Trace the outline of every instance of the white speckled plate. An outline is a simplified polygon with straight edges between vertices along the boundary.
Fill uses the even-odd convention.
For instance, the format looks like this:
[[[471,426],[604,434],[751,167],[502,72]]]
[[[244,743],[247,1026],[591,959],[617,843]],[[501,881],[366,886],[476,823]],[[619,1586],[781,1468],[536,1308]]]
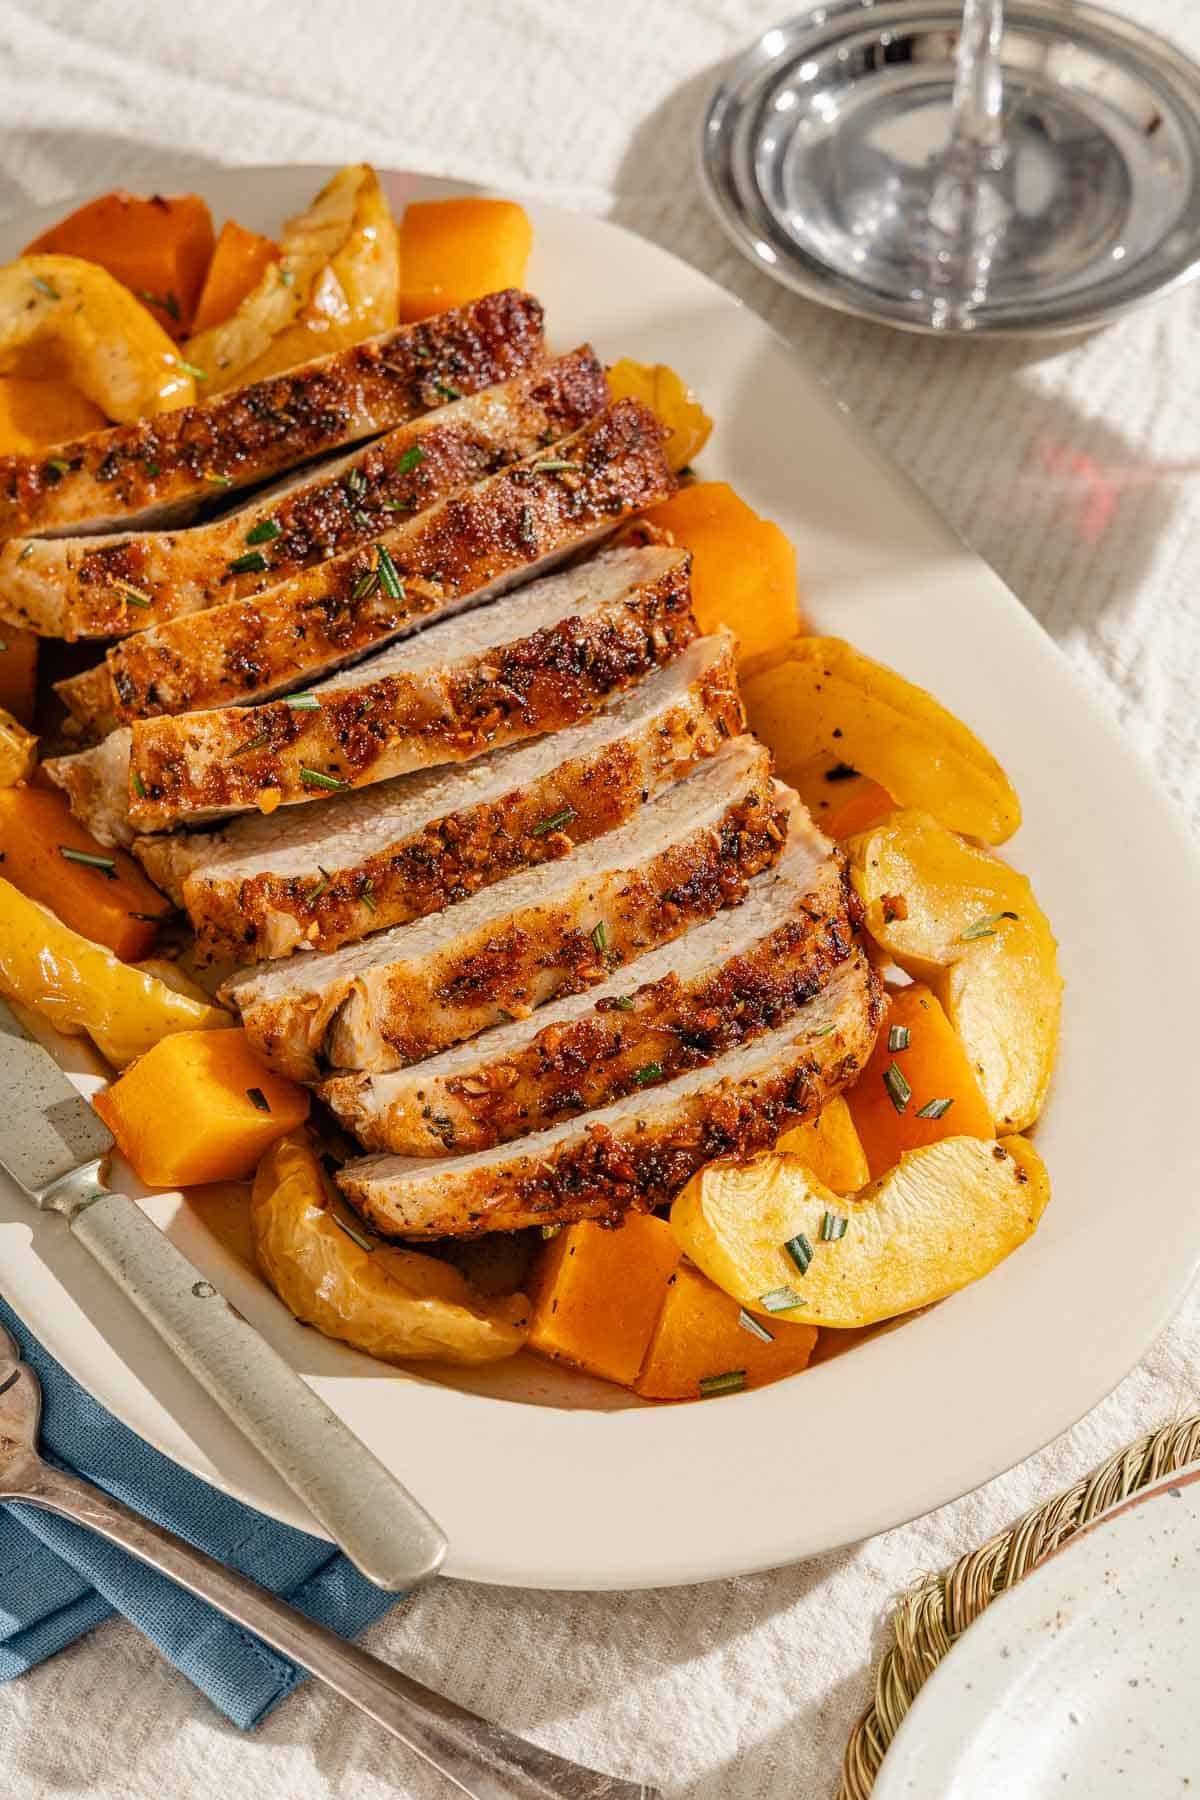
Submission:
[[[563,349],[590,337],[602,355],[672,361],[701,393],[717,424],[700,471],[729,481],[795,539],[808,616],[927,686],[978,731],[1008,767],[1022,798],[1026,822],[1005,853],[1030,874],[1059,936],[1067,990],[1061,1060],[1038,1141],[1052,1175],[1055,1197],[1035,1238],[986,1280],[901,1329],[781,1385],[690,1405],[654,1407],[526,1356],[484,1370],[418,1375],[388,1368],[299,1326],[212,1229],[219,1201],[158,1195],[148,1207],[200,1268],[427,1504],[449,1533],[448,1575],[524,1586],[631,1588],[720,1577],[790,1562],[913,1518],[1012,1466],[1096,1404],[1142,1355],[1176,1308],[1200,1259],[1194,1057],[1200,986],[1200,865],[1167,798],[1026,611],[851,422],[811,368],[723,290],[654,246],[603,222],[533,205],[536,244],[528,283],[545,301],[550,341]],[[0,1182],[0,1288],[49,1349],[127,1424],[191,1469],[278,1517],[308,1523],[291,1496],[72,1241]],[[224,172],[206,183],[215,212],[271,232],[315,190],[326,171],[297,168]],[[0,258],[12,255],[54,216],[47,212],[0,228]],[[453,191],[449,184],[390,175],[393,200]]]
[[[873,1800],[1130,1800],[1175,1800],[1200,1790],[1200,1465],[1193,1466],[1107,1513],[1009,1593],[994,1602],[961,1639],[920,1693],[892,1744],[876,1781]]]

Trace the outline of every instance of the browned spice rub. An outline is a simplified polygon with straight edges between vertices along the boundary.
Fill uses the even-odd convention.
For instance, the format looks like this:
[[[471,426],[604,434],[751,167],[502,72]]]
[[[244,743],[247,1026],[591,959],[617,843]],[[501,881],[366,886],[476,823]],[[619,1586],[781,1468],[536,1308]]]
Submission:
[[[47,634],[83,637],[131,634],[223,602],[254,596],[322,562],[374,541],[418,513],[580,427],[608,404],[607,377],[594,353],[587,346],[402,425],[346,458],[323,464],[280,492],[258,495],[247,506],[220,519],[183,530],[15,542],[0,554],[0,611],[16,597]],[[111,704],[109,684],[101,671],[60,684],[59,693],[82,723],[95,723],[88,714]]]
[[[455,610],[461,601],[555,558],[673,491],[675,484],[662,452],[663,429],[653,414],[636,401],[622,401],[571,436],[454,497],[408,525],[386,530],[375,545],[352,552],[281,584],[257,599],[228,602],[131,636],[108,653],[113,718],[119,723],[196,710],[267,693],[315,677],[426,618]]]
[[[688,561],[683,557],[663,575],[607,608],[563,618],[557,625],[441,669],[436,683],[425,670],[372,676],[370,664],[352,684],[318,689],[319,705],[304,711],[282,700],[255,707],[148,720],[133,725],[128,816],[139,830],[162,830],[187,817],[309,801],[421,767],[466,760],[490,748],[570,724],[595,710],[609,695],[680,653],[697,633],[690,609]]]
[[[278,473],[320,453],[395,426],[454,397],[494,383],[526,366],[541,345],[542,309],[533,297],[508,289],[414,326],[406,326],[350,349],[194,405],[102,431],[55,448],[53,457],[0,456],[0,538],[135,517],[150,510],[202,502]]]

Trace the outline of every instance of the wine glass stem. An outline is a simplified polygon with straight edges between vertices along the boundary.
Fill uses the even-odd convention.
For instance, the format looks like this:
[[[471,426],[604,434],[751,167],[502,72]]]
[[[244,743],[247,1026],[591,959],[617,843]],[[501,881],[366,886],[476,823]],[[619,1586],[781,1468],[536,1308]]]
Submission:
[[[979,159],[996,167],[1003,153],[1003,78],[1000,52],[1003,32],[1003,0],[964,0],[962,24],[956,54],[952,112],[950,155],[964,164]]]

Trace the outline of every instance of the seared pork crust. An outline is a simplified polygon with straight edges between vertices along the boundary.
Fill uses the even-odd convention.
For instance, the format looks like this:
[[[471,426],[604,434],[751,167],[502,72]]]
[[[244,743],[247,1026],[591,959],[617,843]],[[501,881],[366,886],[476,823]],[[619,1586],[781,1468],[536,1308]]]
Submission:
[[[619,524],[624,517],[668,495],[676,485],[662,453],[663,427],[641,403],[623,400],[573,435],[450,499],[412,523],[385,531],[375,545],[349,553],[270,589],[258,599],[228,602],[137,634],[108,652],[109,707],[118,723],[191,711],[266,695],[323,675],[426,621],[527,576],[532,564],[546,566]],[[62,683],[59,690],[79,715],[75,694],[84,684]]]
[[[538,356],[542,341],[542,311],[534,297],[510,289],[212,399],[99,432],[55,448],[53,459],[14,455],[0,457],[0,539],[90,525],[102,529],[121,520],[179,514],[326,451],[391,428],[446,401],[451,391],[472,392],[519,372]]]
[[[0,608],[16,601],[45,634],[78,637],[130,634],[228,600],[259,594],[311,566],[377,539],[406,519],[579,427],[609,403],[605,373],[590,348],[585,347],[498,385],[449,403],[353,453],[290,478],[231,514],[181,531],[14,540],[0,553]],[[108,700],[108,683],[101,672],[61,684],[58,691],[77,716],[89,724],[88,708]]]
[[[483,1154],[442,1159],[372,1156],[346,1164],[336,1179],[346,1196],[385,1235],[415,1238],[463,1236],[585,1219],[617,1226],[629,1211],[649,1211],[669,1203],[697,1170],[717,1157],[747,1157],[770,1147],[787,1127],[815,1113],[854,1079],[870,1054],[883,1012],[880,982],[861,948],[856,947],[820,992],[787,1024],[707,1066],[578,1120]]]
[[[445,1077],[433,1062],[390,1074],[341,1074],[322,1084],[319,1094],[366,1148],[409,1155],[439,1155],[485,1149],[541,1129],[703,1065],[793,1016],[816,994],[852,951],[855,907],[843,856],[837,851],[829,857],[793,915],[746,950],[690,979],[673,972],[635,987],[639,964],[629,965],[625,994],[601,999],[589,1013],[544,1027],[510,1055],[489,1057],[489,1032],[477,1040],[477,1067]]]
[[[282,700],[251,708],[220,710],[138,722],[133,727],[128,818],[141,830],[162,830],[183,819],[321,799],[337,789],[362,786],[417,768],[468,760],[496,746],[562,727],[592,713],[607,697],[680,653],[697,633],[690,609],[689,559],[681,556],[662,575],[606,606],[564,618],[557,625],[442,668],[435,679],[427,668],[372,678],[369,663],[355,682],[318,689],[319,704],[307,711]]]
[[[387,791],[379,787],[329,803],[329,848],[317,843],[307,864],[288,848],[288,827],[296,815],[236,821],[219,836],[228,854],[225,866],[199,833],[139,839],[134,848],[151,878],[187,910],[202,958],[246,963],[283,956],[301,947],[324,951],[443,908],[523,868],[554,860],[634,817],[640,806],[743,728],[732,647],[728,642],[669,707],[658,713],[642,728],[544,768],[530,780],[479,804],[450,810],[368,852],[339,857],[339,832],[353,840],[359,814],[365,831],[376,809],[387,805]],[[300,867],[292,875],[262,871],[263,851],[249,847],[269,834],[278,838],[282,862]],[[240,838],[247,846],[240,863],[235,851]],[[299,817],[308,841],[307,814]]]
[[[221,991],[238,1008],[249,1039],[271,1068],[298,1079],[312,1079],[324,1061],[336,1068],[392,1069],[422,1059],[513,1014],[520,1015],[557,994],[576,992],[595,984],[643,949],[669,941],[743,897],[748,881],[778,858],[787,824],[785,795],[771,791],[767,752],[748,762],[738,794],[714,820],[683,826],[664,848],[593,877],[581,868],[579,881],[546,903],[526,897],[516,910],[505,911],[503,889],[484,922],[420,957],[402,927],[376,940],[370,966],[336,965],[327,974],[313,958],[276,965],[276,973],[295,971],[294,985],[258,976],[237,977]]]

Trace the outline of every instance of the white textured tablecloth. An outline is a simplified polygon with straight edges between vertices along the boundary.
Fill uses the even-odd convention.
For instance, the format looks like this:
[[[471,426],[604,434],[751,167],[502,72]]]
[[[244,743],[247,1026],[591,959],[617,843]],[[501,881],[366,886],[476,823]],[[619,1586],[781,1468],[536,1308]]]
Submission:
[[[771,0],[601,0],[592,6],[516,0],[187,0],[5,0],[0,7],[0,211],[119,184],[177,187],[210,164],[361,159],[478,180],[617,218],[713,274],[784,332],[1054,635],[1195,823],[1200,826],[1200,615],[1195,596],[1200,513],[1200,284],[1082,342],[956,346],[888,334],[808,307],[750,271],[710,222],[697,192],[692,157],[696,118],[720,62],[774,19]],[[458,1700],[579,1759],[704,1800],[820,1800],[832,1791],[843,1741],[862,1703],[888,1597],[917,1575],[943,1565],[1134,1435],[1200,1400],[1200,1304],[1194,1299],[1143,1365],[1085,1421],[1015,1473],[905,1529],[790,1571],[697,1588],[620,1596],[542,1595],[443,1583],[401,1608],[369,1634],[374,1648]],[[124,1624],[114,1622],[0,1693],[0,1791],[7,1800],[326,1800],[439,1799],[448,1790],[351,1709],[313,1685],[286,1701],[255,1736],[236,1733]],[[1200,10],[1193,0],[1124,0],[1124,8],[1200,56]]]

